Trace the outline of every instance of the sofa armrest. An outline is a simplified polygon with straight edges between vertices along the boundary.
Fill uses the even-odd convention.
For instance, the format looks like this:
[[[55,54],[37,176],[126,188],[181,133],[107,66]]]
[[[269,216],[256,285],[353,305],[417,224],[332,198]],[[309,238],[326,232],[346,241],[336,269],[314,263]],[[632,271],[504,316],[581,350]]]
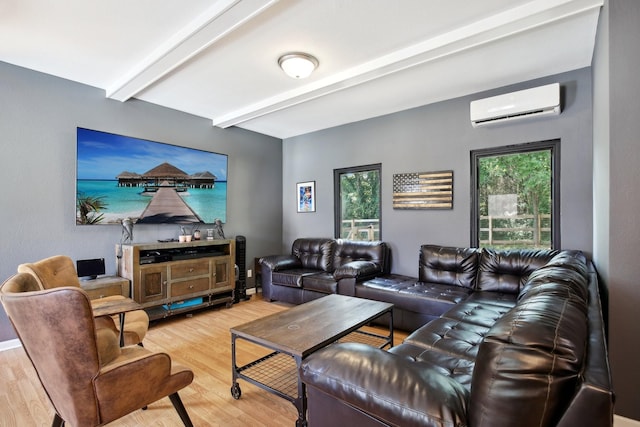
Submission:
[[[382,273],[382,269],[379,264],[371,261],[351,261],[337,268],[336,269],[333,274],[335,280],[339,280],[347,278],[354,278],[358,281],[371,278]]]
[[[300,259],[295,256],[291,255],[273,255],[271,256],[267,256],[260,259],[260,264],[268,267],[272,271],[277,271],[296,268],[301,268],[302,266]]]
[[[354,343],[344,343],[329,346],[308,356],[303,362],[300,369],[300,377],[307,386],[315,388],[330,396],[391,425],[466,425],[466,408],[468,393],[459,383],[435,370],[406,358],[364,344]],[[333,408],[322,408],[329,411]]]

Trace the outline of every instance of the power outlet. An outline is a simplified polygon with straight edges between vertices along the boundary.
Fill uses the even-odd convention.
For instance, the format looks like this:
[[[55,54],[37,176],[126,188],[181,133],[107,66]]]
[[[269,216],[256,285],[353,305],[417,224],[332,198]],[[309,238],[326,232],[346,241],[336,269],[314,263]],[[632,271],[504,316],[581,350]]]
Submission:
[[[249,269],[247,271],[247,278],[251,278],[252,276],[252,271],[253,270]]]

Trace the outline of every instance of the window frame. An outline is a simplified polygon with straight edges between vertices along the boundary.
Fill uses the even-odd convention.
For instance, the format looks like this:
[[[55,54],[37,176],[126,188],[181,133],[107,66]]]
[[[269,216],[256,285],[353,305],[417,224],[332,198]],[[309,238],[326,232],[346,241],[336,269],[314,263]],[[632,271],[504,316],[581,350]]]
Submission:
[[[378,195],[379,214],[378,223],[378,239],[382,240],[382,163],[378,163],[374,164],[371,164],[344,168],[334,169],[334,238],[340,238],[341,234],[342,211],[341,188],[341,179],[342,174],[355,173],[376,170],[379,176]]]
[[[548,140],[473,150],[470,153],[471,186],[471,202],[470,211],[471,230],[470,243],[471,247],[480,247],[479,237],[480,237],[479,222],[480,217],[479,208],[479,159],[487,157],[492,157],[501,155],[520,154],[537,151],[550,150],[551,156],[551,204],[552,208],[551,219],[551,249],[561,249],[560,205],[560,175],[560,139],[554,139]]]

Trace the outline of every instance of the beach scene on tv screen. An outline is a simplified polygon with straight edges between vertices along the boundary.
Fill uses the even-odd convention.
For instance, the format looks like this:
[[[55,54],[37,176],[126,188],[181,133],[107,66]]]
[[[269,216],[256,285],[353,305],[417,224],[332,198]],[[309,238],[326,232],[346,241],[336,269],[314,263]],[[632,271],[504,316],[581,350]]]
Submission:
[[[119,224],[126,218],[137,224],[184,224],[226,222],[227,186],[227,155],[82,128],[77,128],[77,138],[76,223],[86,225]]]

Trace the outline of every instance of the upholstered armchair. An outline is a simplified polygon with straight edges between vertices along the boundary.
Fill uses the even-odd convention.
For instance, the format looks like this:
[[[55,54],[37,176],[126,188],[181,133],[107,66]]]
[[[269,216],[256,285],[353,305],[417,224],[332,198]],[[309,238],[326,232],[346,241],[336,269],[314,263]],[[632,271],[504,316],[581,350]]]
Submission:
[[[18,272],[30,274],[35,277],[41,289],[49,289],[66,286],[71,286],[80,288],[80,282],[72,259],[66,256],[60,255],[56,255],[36,262],[21,264],[18,268]],[[126,313],[123,335],[125,345],[141,344],[149,326],[149,318],[147,314],[143,309]],[[125,298],[121,296],[110,296],[90,302],[94,307],[102,303],[115,299]],[[119,328],[119,323],[114,317],[114,325]]]
[[[89,298],[83,290],[76,287],[63,287],[41,290],[30,274],[18,273],[0,285],[0,300],[22,344],[55,411],[53,426],[101,426],[168,396],[185,426],[193,426],[177,392],[193,382],[193,372],[172,362],[167,353],[156,353],[135,345],[120,348],[117,329],[107,327],[97,328]]]

